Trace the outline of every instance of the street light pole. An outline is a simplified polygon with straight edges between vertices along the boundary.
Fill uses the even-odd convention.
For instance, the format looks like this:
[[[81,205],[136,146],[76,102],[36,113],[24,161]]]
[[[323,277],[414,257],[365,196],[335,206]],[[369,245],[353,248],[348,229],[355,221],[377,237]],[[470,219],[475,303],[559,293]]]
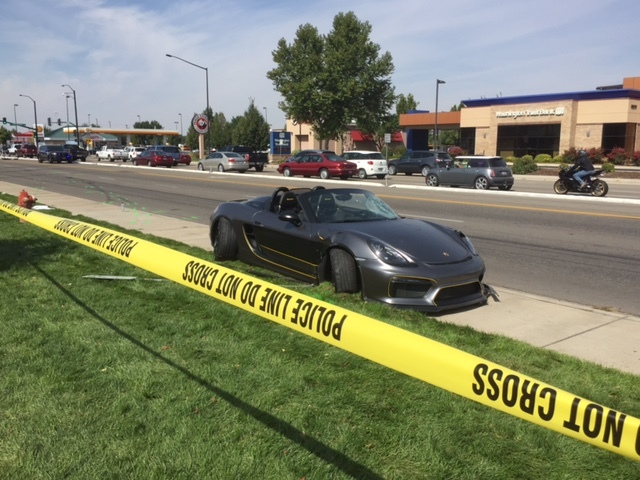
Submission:
[[[80,147],[80,140],[79,131],[78,120],[77,105],[76,92],[71,86],[67,84],[63,84],[62,87],[68,87],[73,93],[74,104],[75,116],[75,125],[76,139],[78,147]]]
[[[38,144],[38,129],[37,114],[36,101],[31,97],[27,95],[19,94],[19,96],[25,97],[31,99],[34,105],[34,118],[35,122],[34,135],[34,143],[37,148]]]
[[[188,64],[201,69],[205,71],[206,81],[206,114],[210,124],[211,119],[210,116],[209,89],[208,68],[191,62],[184,59],[180,57],[173,55],[167,53],[166,56],[170,58],[174,58],[184,62]],[[209,125],[209,149],[211,146],[211,125]],[[201,159],[204,152],[200,151]]]
[[[437,151],[438,146],[437,143],[437,138],[438,122],[437,124],[438,116],[438,105],[439,85],[441,84],[445,84],[445,81],[438,79],[437,78],[436,87],[436,94],[435,109],[434,142],[434,151],[438,152]]]
[[[265,120],[268,125],[268,113],[266,105],[264,108],[263,106],[263,108],[265,112]]]
[[[18,133],[17,120],[16,107],[19,106],[18,104],[14,104],[14,119],[15,129],[16,133]]]
[[[180,121],[180,131],[182,137],[183,135],[183,124],[182,113],[179,113]]]
[[[69,108],[68,103],[69,95],[65,94],[66,100],[66,111],[67,117],[66,115],[67,125],[67,138],[68,142],[70,140],[69,123]]]

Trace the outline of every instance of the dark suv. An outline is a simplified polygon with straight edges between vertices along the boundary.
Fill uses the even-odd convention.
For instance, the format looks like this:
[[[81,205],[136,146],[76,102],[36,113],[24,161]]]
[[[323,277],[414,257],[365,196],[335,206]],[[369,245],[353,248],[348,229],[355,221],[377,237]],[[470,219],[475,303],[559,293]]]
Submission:
[[[396,160],[389,161],[388,166],[388,174],[395,175],[399,173],[403,173],[410,176],[414,173],[419,173],[426,177],[430,169],[446,165],[454,159],[446,152],[438,152],[427,150],[415,150],[406,153]]]
[[[37,157],[39,163],[46,161],[50,163],[60,163],[63,161],[72,162],[72,158],[70,154],[65,151],[62,145],[48,145],[39,145]]]
[[[152,145],[147,148],[147,150],[156,151],[161,151],[165,154],[171,156],[173,159],[173,166],[177,166],[180,162],[180,151],[179,147],[175,146],[165,145]]]
[[[83,148],[76,145],[70,144],[64,145],[64,149],[70,156],[71,154],[72,161],[80,161],[85,162],[88,156],[87,150]]]

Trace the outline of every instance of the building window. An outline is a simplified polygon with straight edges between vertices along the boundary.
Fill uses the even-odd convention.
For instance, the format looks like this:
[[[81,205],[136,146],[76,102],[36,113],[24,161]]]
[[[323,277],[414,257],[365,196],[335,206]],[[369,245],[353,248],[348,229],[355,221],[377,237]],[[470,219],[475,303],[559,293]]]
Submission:
[[[497,154],[503,158],[511,156],[520,157],[527,155],[534,157],[539,154],[548,154],[553,157],[559,154],[560,132],[560,124],[541,124],[537,125],[524,125],[502,126],[498,126]]]
[[[635,124],[619,123],[603,125],[602,147],[606,154],[615,148],[623,148],[629,151],[633,151],[635,143]]]

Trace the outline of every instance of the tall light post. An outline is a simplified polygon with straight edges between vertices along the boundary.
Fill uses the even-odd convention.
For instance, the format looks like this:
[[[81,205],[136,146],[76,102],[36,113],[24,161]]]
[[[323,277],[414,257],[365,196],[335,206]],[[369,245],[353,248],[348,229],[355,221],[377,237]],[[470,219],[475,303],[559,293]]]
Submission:
[[[266,105],[264,108],[263,106],[263,110],[265,111],[265,120],[268,125],[268,113]]]
[[[38,144],[38,127],[37,114],[36,101],[31,97],[27,95],[19,94],[19,96],[28,98],[33,102],[34,108],[34,118],[35,122],[34,135],[34,143],[37,148]]]
[[[69,123],[69,111],[68,100],[70,96],[71,95],[65,94],[66,100],[66,113],[67,135],[67,140],[70,140]]]
[[[210,108],[209,97],[209,87],[208,72],[208,68],[191,62],[179,57],[167,53],[166,56],[170,58],[174,58],[182,61],[197,68],[201,69],[205,71],[206,81],[206,114],[209,120],[211,120],[209,117]],[[211,125],[209,125],[209,149],[211,145]],[[203,158],[203,154],[206,152],[203,152],[204,148],[200,148],[200,158]],[[204,146],[204,135],[202,135],[203,141]]]
[[[74,104],[75,118],[75,124],[76,140],[79,147],[80,145],[80,140],[79,131],[78,120],[77,105],[76,92],[71,86],[67,84],[63,84],[62,87],[67,87],[72,91],[73,95]]]
[[[88,115],[88,125],[89,129],[91,126],[91,122],[90,117],[91,117],[89,113]]]
[[[141,117],[138,113],[137,117],[138,119],[138,123],[142,122],[141,121]]]
[[[14,119],[15,129],[16,133],[18,133],[17,120],[16,107],[19,106],[18,104],[14,104]]]
[[[183,122],[182,113],[179,113],[180,121],[180,133],[182,137],[183,135]]]
[[[445,84],[445,81],[438,79],[437,78],[436,87],[436,94],[435,109],[434,142],[434,151],[438,152],[437,151],[438,147],[437,143],[437,139],[438,123],[437,124],[438,116],[438,105],[439,85],[441,84]]]

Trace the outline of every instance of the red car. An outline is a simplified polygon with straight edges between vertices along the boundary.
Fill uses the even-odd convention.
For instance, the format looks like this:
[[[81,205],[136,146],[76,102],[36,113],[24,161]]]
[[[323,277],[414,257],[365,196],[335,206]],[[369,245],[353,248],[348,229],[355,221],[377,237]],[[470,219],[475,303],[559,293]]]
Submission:
[[[349,162],[332,152],[317,150],[309,150],[288,159],[277,167],[277,171],[287,177],[297,175],[301,175],[305,177],[318,176],[323,179],[328,179],[332,177],[338,177],[345,179],[357,175],[358,168],[355,163]]]
[[[37,156],[37,147],[33,144],[23,144],[17,152],[17,156],[20,157],[24,157],[33,158]]]
[[[139,153],[136,157],[132,159],[133,165],[145,165],[154,167],[157,166],[165,166],[169,169],[173,165],[174,161],[173,157],[165,153],[161,150],[151,150],[147,149]]]
[[[179,164],[181,164],[190,165],[192,158],[191,160],[191,156],[189,153],[182,151],[180,154]]]

